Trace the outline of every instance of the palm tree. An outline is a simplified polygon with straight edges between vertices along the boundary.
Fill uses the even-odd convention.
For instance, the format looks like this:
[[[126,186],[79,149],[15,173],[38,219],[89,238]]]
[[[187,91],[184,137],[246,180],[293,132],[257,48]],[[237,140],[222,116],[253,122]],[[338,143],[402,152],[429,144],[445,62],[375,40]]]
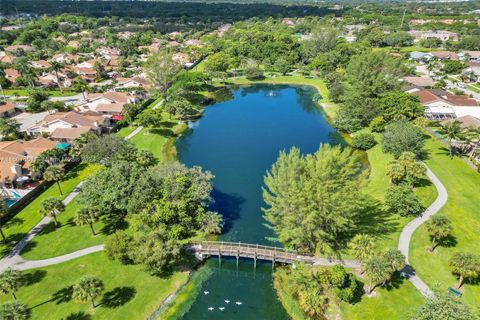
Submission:
[[[203,225],[203,230],[208,234],[221,234],[224,225],[224,221],[223,217],[219,213],[213,212],[208,212],[204,215],[202,223]]]
[[[60,79],[58,75],[58,71],[60,71],[63,67],[62,63],[61,63],[57,61],[53,61],[52,60],[50,69],[54,72],[57,79],[57,84],[60,91],[61,92],[63,92]]]
[[[348,246],[352,253],[355,258],[356,259],[362,262],[366,260],[374,254],[375,250],[375,242],[372,236],[364,234],[358,234],[349,242]]]
[[[428,251],[433,252],[436,247],[441,240],[446,238],[451,235],[452,230],[452,226],[450,220],[444,216],[433,216],[426,222],[426,229],[432,240],[431,246]]]
[[[3,220],[8,214],[8,207],[5,202],[3,198],[4,197],[0,197],[0,234],[2,238],[4,243],[6,243],[6,238],[3,231]]]
[[[448,139],[450,152],[450,158],[453,159],[453,140],[459,139],[462,131],[460,126],[460,122],[456,121],[450,121],[443,125],[443,129]]]
[[[48,181],[56,182],[59,190],[60,194],[63,195],[59,181],[64,178],[65,173],[63,168],[59,166],[53,165],[47,168],[44,173],[44,178],[47,182]]]
[[[0,319],[23,320],[27,320],[31,318],[31,309],[25,304],[18,301],[13,301],[3,304],[0,308]]]
[[[74,222],[76,225],[83,226],[88,224],[91,228],[92,234],[94,237],[96,234],[92,224],[98,220],[99,212],[99,211],[94,208],[90,208],[82,207],[77,212],[74,218]]]
[[[368,279],[369,283],[367,291],[368,294],[372,293],[376,286],[385,284],[389,280],[391,276],[391,267],[386,259],[382,257],[377,256],[373,256],[366,261],[363,267],[364,272]]]
[[[103,281],[97,278],[93,277],[83,277],[78,284],[74,285],[73,290],[73,297],[79,301],[84,302],[91,301],[92,307],[94,308],[96,307],[95,303],[95,299],[99,296],[104,289]]]
[[[58,227],[57,215],[65,210],[65,206],[62,201],[54,197],[50,197],[50,198],[45,199],[41,204],[40,212],[45,216],[47,216],[53,218],[55,223],[55,227]]]
[[[452,270],[452,273],[459,276],[459,280],[456,286],[457,289],[461,287],[466,279],[474,279],[479,277],[480,273],[480,260],[478,256],[470,253],[460,253],[456,252],[450,260],[449,264]]]
[[[20,285],[20,282],[22,277],[21,273],[17,270],[16,270],[9,268],[1,274],[0,275],[0,293],[5,295],[6,294],[12,294],[12,295],[15,301],[16,299],[15,291],[17,291]]]
[[[383,253],[383,258],[389,263],[391,271],[391,273],[398,271],[399,271],[405,267],[406,262],[405,256],[399,250],[395,249],[390,249]]]

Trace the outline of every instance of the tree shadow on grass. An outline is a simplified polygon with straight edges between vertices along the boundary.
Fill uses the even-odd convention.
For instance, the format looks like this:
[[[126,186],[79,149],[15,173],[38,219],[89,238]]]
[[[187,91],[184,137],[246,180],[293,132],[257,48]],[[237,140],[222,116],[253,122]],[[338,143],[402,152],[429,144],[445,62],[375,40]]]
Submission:
[[[156,134],[165,137],[172,137],[174,136],[174,132],[170,129],[164,128],[153,128],[148,130],[150,134]]]
[[[401,276],[400,272],[395,272],[389,282],[384,286],[387,290],[387,291],[391,291],[400,288],[400,286],[404,283],[405,279],[405,278]]]
[[[432,184],[432,183],[428,178],[424,177],[422,178],[420,178],[416,179],[414,186],[414,187],[418,188],[420,187],[424,187],[431,186]]]
[[[100,231],[102,233],[108,235],[112,234],[119,230],[125,230],[127,229],[129,225],[127,221],[126,222],[123,216],[119,216],[116,214],[109,214],[104,216],[103,215],[102,221],[104,225]]]
[[[450,235],[439,241],[437,247],[439,246],[447,248],[455,247],[457,244],[458,243],[456,237],[452,235]]]
[[[46,276],[47,272],[48,271],[40,270],[36,270],[22,274],[22,282],[24,286],[29,286],[35,284],[39,282]]]
[[[117,308],[125,304],[131,300],[136,294],[136,289],[133,287],[117,287],[110,291],[105,293],[102,299],[98,305],[108,308]]]
[[[69,286],[64,288],[63,288],[54,293],[51,300],[56,302],[56,304],[67,303],[71,301],[72,300],[73,292],[73,286]]]
[[[92,318],[92,316],[91,315],[84,312],[76,312],[78,313],[73,313],[66,317],[67,318],[62,318],[62,320],[91,320]]]
[[[87,166],[87,164],[85,163],[80,163],[71,170],[66,173],[64,179],[61,180],[63,181],[71,179],[78,177],[80,171],[84,170]]]
[[[34,240],[32,240],[28,242],[26,246],[22,249],[21,254],[23,254],[31,251],[36,247],[37,247],[38,242]]]

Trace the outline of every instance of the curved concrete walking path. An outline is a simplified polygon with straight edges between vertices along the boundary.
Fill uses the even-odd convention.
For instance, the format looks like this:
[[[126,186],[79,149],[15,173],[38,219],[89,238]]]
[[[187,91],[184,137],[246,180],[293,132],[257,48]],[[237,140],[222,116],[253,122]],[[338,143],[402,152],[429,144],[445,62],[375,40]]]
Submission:
[[[433,292],[420,278],[415,272],[409,261],[409,250],[411,239],[415,231],[433,215],[435,214],[444,206],[448,199],[448,192],[441,182],[430,169],[426,166],[427,171],[426,172],[427,176],[437,189],[438,195],[434,202],[426,209],[422,215],[409,222],[403,229],[399,238],[398,248],[406,258],[407,265],[402,271],[403,276],[409,280],[416,288],[423,295],[427,297],[433,296]]]
[[[440,181],[428,167],[426,172],[427,176],[437,189],[438,195],[435,201],[426,209],[422,215],[412,220],[403,229],[399,238],[398,248],[406,258],[406,266],[401,272],[403,276],[409,280],[421,294],[427,297],[433,296],[432,290],[416,274],[409,262],[409,248],[411,239],[415,231],[433,215],[439,211],[445,204],[448,198],[448,194],[446,189]],[[82,256],[101,251],[105,248],[103,244],[86,248],[64,255],[42,260],[26,260],[21,257],[20,253],[25,247],[47,224],[51,222],[51,218],[45,217],[17,244],[7,256],[0,260],[0,272],[10,268],[22,270],[44,267],[65,262]],[[338,264],[351,268],[360,268],[360,262],[353,260],[339,260],[324,258],[314,258],[314,265],[325,266],[331,266]],[[69,203],[81,192],[82,181],[63,201],[66,206]],[[136,134],[143,128],[137,128],[132,134]]]

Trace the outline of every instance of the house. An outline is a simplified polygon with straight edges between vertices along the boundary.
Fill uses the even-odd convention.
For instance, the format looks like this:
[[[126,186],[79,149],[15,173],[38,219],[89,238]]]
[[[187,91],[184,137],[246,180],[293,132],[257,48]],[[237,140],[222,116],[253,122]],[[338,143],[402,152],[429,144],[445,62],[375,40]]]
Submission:
[[[44,60],[39,60],[35,61],[30,61],[29,63],[33,68],[40,69],[47,69],[51,68],[51,64],[48,61]]]
[[[100,113],[106,115],[118,115],[122,113],[124,105],[130,103],[136,103],[139,99],[134,95],[130,93],[124,92],[108,92],[102,93],[89,94],[86,99],[82,101],[77,104],[75,109],[79,112],[83,113],[90,112],[95,112]]]
[[[480,51],[464,51],[459,54],[460,59],[472,62],[480,62]]]
[[[0,118],[6,118],[12,116],[16,111],[16,106],[14,103],[10,102],[3,102],[5,103],[0,102]]]
[[[448,120],[444,122],[446,122],[457,121],[462,129],[479,129],[480,127],[480,119],[470,115],[466,115],[455,119],[453,120]]]
[[[37,156],[43,152],[54,148],[58,143],[44,138],[38,138],[28,141],[17,140],[15,141],[4,141],[0,142],[0,182],[4,183],[13,181],[19,177],[26,175],[31,174],[29,168],[30,164]]]
[[[28,45],[10,45],[5,48],[5,51],[10,52],[14,52],[18,50],[22,50],[26,52],[29,51],[33,51],[33,47]]]
[[[16,59],[15,56],[14,56],[7,54],[8,55],[0,56],[0,62],[2,63],[9,64],[14,63],[15,59]]]
[[[441,60],[459,60],[459,55],[453,52],[447,51],[434,51],[430,53],[433,57],[434,58]]]
[[[419,62],[424,61],[428,61],[433,58],[433,55],[431,53],[427,53],[423,52],[414,51],[410,53],[410,59]]]
[[[143,88],[147,91],[150,87],[150,83],[144,78],[139,77],[137,76],[138,77],[126,78],[117,78],[117,83],[114,89],[116,91],[123,89],[128,89]]]
[[[48,115],[39,123],[31,127],[27,131],[27,133],[32,136],[48,135],[52,139],[62,142],[70,142],[79,137],[82,133],[91,132],[99,134],[108,129],[110,122],[108,118],[98,114],[83,114],[73,111],[68,112],[56,112]]]
[[[185,65],[190,62],[190,58],[188,54],[182,53],[176,53],[172,55],[172,60],[182,65]]]
[[[425,108],[424,116],[428,119],[437,120],[453,119],[468,115],[480,118],[480,107],[478,107],[476,100],[463,96],[459,96],[451,94],[445,91],[437,90],[422,90],[411,93],[419,97],[421,103]]]
[[[8,68],[4,70],[5,76],[5,78],[9,80],[10,82],[15,83],[18,77],[20,77],[20,73],[16,70],[14,69]]]
[[[60,54],[56,54],[52,57],[51,61],[54,61],[62,63],[71,64],[78,62],[79,56],[77,55],[62,53],[58,53]]]
[[[40,85],[44,87],[57,87],[58,85],[59,79],[60,81],[60,85],[64,88],[68,88],[72,86],[72,80],[68,78],[64,73],[58,72],[58,79],[57,76],[54,72],[50,72],[42,75],[38,77],[37,82]]]
[[[407,31],[414,39],[415,43],[422,40],[435,39],[442,41],[458,41],[458,34],[448,31],[436,31],[428,30],[430,31],[413,30],[409,30],[411,31]]]
[[[75,73],[79,75],[80,77],[88,82],[91,82],[95,80],[96,79],[97,71],[91,68],[86,68],[74,66],[72,69]]]
[[[426,76],[420,76],[422,77],[416,76],[406,76],[408,77],[404,77],[404,81],[413,86],[419,88],[431,88],[435,85],[435,81],[431,78]]]

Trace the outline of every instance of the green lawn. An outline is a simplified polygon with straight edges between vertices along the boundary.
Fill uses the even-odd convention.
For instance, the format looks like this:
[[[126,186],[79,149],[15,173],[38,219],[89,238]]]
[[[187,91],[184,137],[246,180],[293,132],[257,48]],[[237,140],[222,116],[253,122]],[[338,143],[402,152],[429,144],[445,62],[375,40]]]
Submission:
[[[109,260],[103,252],[98,252],[70,261],[56,265],[24,272],[28,283],[20,289],[17,294],[18,299],[28,305],[32,311],[32,319],[117,319],[145,319],[153,313],[166,298],[187,280],[188,272],[177,272],[168,277],[160,278],[152,276],[145,272],[141,266],[122,265],[116,261]],[[98,277],[104,281],[105,289],[102,296],[97,299],[98,308],[92,309],[89,303],[80,303],[72,299],[68,288],[78,282],[80,278],[87,275]],[[0,296],[0,302],[4,303],[12,299],[11,296]]]
[[[446,292],[447,288],[455,284],[457,279],[451,274],[448,262],[451,256],[456,252],[466,252],[479,253],[480,229],[480,175],[472,169],[459,158],[450,159],[446,148],[438,141],[432,138],[427,142],[427,149],[429,153],[429,159],[425,162],[446,187],[449,196],[447,204],[437,213],[447,216],[453,223],[453,239],[444,246],[438,246],[434,253],[430,253],[425,250],[431,242],[424,227],[420,227],[414,235],[410,250],[411,254],[410,261],[423,280],[432,288],[438,286],[441,291]],[[480,306],[480,284],[467,284],[462,287],[464,294],[461,299],[472,306]]]
[[[164,147],[168,139],[164,134],[168,134],[168,129],[158,128],[144,128],[136,135],[132,138],[130,140],[138,149],[147,150],[153,153],[153,154],[159,161],[163,161],[165,157],[164,151]]]
[[[61,195],[56,184],[51,185],[47,190],[40,195],[14,217],[7,222],[3,229],[4,233],[7,238],[7,244],[0,243],[0,249],[2,254],[6,254],[14,245],[17,242],[23,238],[27,232],[31,230],[43,217],[40,213],[40,205],[47,197],[56,197],[63,199],[83,180],[88,176],[94,173],[100,167],[92,165],[80,164],[75,168],[68,172],[63,180],[60,184],[64,195]]]
[[[376,288],[376,297],[371,297],[363,296],[360,302],[353,304],[341,303],[341,319],[350,320],[369,320],[406,319],[409,313],[423,303],[423,298],[419,292],[414,287],[411,283],[404,279],[403,280],[397,279],[401,282],[394,282],[392,286],[388,288]]]
[[[120,137],[124,138],[133,132],[136,128],[137,127],[130,126],[129,127],[125,127],[120,129],[117,133]]]
[[[100,221],[94,224],[94,228],[97,235],[93,236],[89,226],[75,226],[73,219],[79,207],[77,201],[76,197],[57,218],[60,225],[56,230],[53,221],[38,235],[29,243],[21,253],[22,257],[31,260],[45,259],[69,253],[92,246],[100,244],[104,242],[109,229],[104,223]]]
[[[29,89],[21,88],[14,88],[12,89],[5,89],[3,90],[5,95],[10,96],[28,96],[29,94]],[[65,91],[61,92],[58,90],[54,90],[48,89],[50,90],[45,90],[50,96],[55,97],[66,97],[75,95],[79,93],[74,91],[68,90],[63,90]]]

